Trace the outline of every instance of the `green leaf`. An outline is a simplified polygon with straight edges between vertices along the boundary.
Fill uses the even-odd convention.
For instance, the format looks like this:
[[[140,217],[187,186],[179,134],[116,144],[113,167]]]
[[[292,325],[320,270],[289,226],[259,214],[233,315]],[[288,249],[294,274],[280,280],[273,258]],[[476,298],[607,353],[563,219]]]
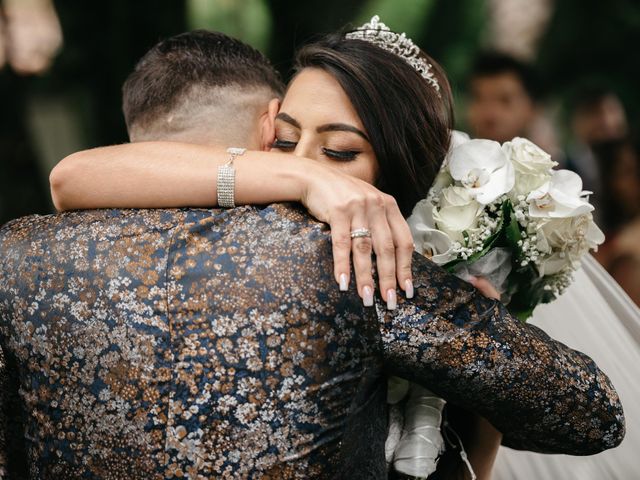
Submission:
[[[528,319],[532,316],[534,309],[535,308],[530,308],[530,309],[515,311],[511,312],[513,316],[514,316],[523,323],[526,323]]]
[[[507,200],[502,207],[505,226],[505,235],[508,243],[515,251],[519,250],[517,243],[522,237],[519,223],[516,218],[514,210],[510,200]]]

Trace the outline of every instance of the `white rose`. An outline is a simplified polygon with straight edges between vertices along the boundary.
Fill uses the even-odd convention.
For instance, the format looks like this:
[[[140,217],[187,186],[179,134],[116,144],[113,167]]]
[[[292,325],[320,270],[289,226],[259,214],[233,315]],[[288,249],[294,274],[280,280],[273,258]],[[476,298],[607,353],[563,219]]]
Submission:
[[[540,277],[551,275],[558,273],[566,268],[573,268],[573,263],[570,257],[562,252],[557,252],[552,254],[547,257],[539,264],[538,268]]]
[[[525,138],[517,137],[511,141],[504,143],[502,147],[505,152],[514,164],[516,171],[529,174],[535,174],[548,173],[558,164],[552,160],[550,155],[532,142]]]
[[[474,199],[484,205],[491,203],[502,195],[512,190],[515,182],[515,173],[512,164],[498,142],[488,140],[474,139],[463,143],[456,147],[450,152],[448,167],[452,177],[466,188]]]
[[[552,160],[550,155],[533,143],[524,138],[516,137],[511,141],[503,144],[502,148],[513,164],[515,172],[515,184],[513,192],[514,198],[520,195],[526,195],[532,191],[540,187],[551,179],[551,170],[558,164]]]
[[[605,239],[604,235],[594,222],[591,213],[574,217],[550,219],[541,223],[536,232],[538,240],[538,248],[550,254],[542,260],[540,266],[540,276],[549,275],[557,272],[568,266],[577,267],[585,254],[590,250],[596,249]],[[543,244],[546,248],[540,248]]]
[[[469,190],[463,187],[454,186],[443,189],[440,195],[440,208],[433,209],[433,219],[439,230],[445,232],[452,240],[461,242],[464,238],[462,232],[473,229],[477,227],[478,219],[483,210],[482,205],[474,199]]]
[[[455,255],[451,250],[452,242],[451,238],[444,232],[437,229],[433,217],[433,212],[434,206],[426,200],[422,200],[415,206],[411,215],[407,220],[411,230],[415,245],[416,250],[423,255],[428,257],[437,264],[442,265],[454,259]]]
[[[582,181],[579,175],[569,170],[558,170],[553,172],[550,180],[540,187],[529,194],[527,200],[529,203],[529,213],[531,217],[538,218],[567,218],[586,214],[594,210],[594,208],[585,197],[590,193],[582,190]]]

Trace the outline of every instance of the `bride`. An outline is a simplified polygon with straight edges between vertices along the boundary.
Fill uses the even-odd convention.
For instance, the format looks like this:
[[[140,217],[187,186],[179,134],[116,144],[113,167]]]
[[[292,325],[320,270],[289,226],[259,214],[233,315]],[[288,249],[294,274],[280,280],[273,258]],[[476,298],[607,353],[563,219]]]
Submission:
[[[299,172],[297,176],[282,175],[282,154],[257,154],[267,166],[258,172],[248,168],[249,158],[237,160],[238,178],[236,198],[247,203],[300,200],[321,220],[330,221],[335,238],[338,223],[328,212],[339,212],[335,201],[329,209],[319,198],[304,198],[299,182],[308,168],[307,183],[319,182],[317,163],[324,166],[322,178],[336,180],[345,175],[373,184],[394,197],[402,214],[408,216],[416,202],[424,197],[448,149],[450,122],[450,93],[444,75],[434,62],[421,75],[425,83],[403,82],[404,76],[380,67],[383,63],[376,57],[389,55],[381,50],[369,58],[361,59],[361,64],[372,66],[353,79],[339,69],[339,58],[332,58],[331,50],[316,44],[303,48],[297,58],[297,74],[290,85],[275,122],[274,150],[295,154],[299,166],[285,164]],[[187,144],[147,143],[108,147],[72,155],[63,161],[52,173],[52,191],[57,206],[67,209],[118,207],[138,207],[215,206],[215,168],[228,160],[222,149]],[[500,435],[485,424],[483,434],[490,441],[469,452],[476,471],[487,479]],[[354,225],[369,225],[373,235],[374,250],[380,247],[379,234],[384,230],[406,231],[406,225],[397,225],[393,216],[386,216],[388,223],[372,218],[354,218]],[[378,262],[381,294],[391,309],[395,302],[395,265],[382,265]],[[368,275],[359,251],[354,251],[358,289],[366,303],[373,280]],[[336,281],[342,285],[348,267],[343,267],[348,257],[343,255],[336,260]],[[407,295],[411,294],[409,273],[400,268],[396,279]],[[332,190],[331,182],[324,182],[324,201],[338,195],[349,198],[348,192]],[[402,134],[385,130],[386,125],[402,125]],[[392,115],[389,122],[382,122],[372,113]],[[406,264],[406,258],[397,258],[399,266]],[[389,203],[381,212],[394,208],[394,203]],[[340,39],[347,51],[350,43]],[[354,188],[360,188],[360,183],[353,181]],[[352,225],[342,226],[347,233]],[[278,189],[269,189],[275,181]],[[308,159],[317,165],[312,169]],[[385,111],[384,105],[395,106]]]

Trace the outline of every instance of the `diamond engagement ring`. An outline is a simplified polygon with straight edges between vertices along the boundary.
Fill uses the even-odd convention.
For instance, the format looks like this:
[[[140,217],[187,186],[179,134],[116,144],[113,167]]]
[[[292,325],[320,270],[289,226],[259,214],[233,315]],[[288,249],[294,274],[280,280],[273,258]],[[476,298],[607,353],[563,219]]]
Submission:
[[[350,235],[352,239],[359,238],[371,238],[371,233],[368,229],[364,228],[360,228],[355,230],[351,231]]]

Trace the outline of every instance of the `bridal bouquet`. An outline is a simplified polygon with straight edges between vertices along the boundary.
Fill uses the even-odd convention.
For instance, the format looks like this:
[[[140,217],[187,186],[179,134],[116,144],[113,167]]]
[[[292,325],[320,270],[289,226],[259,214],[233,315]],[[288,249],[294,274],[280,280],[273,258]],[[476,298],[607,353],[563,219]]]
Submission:
[[[408,220],[417,250],[463,279],[473,275],[486,277],[501,294],[501,299],[513,314],[524,320],[530,317],[537,304],[549,302],[560,295],[569,284],[584,255],[604,241],[604,235],[593,221],[592,212],[594,208],[588,201],[589,192],[583,191],[581,178],[571,171],[554,169],[557,165],[547,153],[526,139],[517,138],[503,144],[487,140],[472,140],[459,132],[454,132],[452,147],[427,197],[417,204]],[[391,378],[389,382],[390,430],[386,445],[387,461],[398,471],[414,477],[425,478],[434,471],[444,446],[441,430],[442,411],[445,402],[429,391],[400,378]],[[464,447],[460,444],[460,455],[474,478]]]
[[[526,321],[537,304],[549,302],[560,295],[571,282],[573,273],[580,265],[582,257],[604,241],[604,235],[593,221],[592,212],[594,208],[588,201],[589,192],[583,191],[581,178],[572,171],[554,169],[557,165],[548,154],[527,139],[517,138],[503,144],[488,140],[471,140],[456,131],[453,146],[426,199],[418,203],[409,220],[417,250],[462,278],[471,275],[484,276],[492,282],[513,314]]]

